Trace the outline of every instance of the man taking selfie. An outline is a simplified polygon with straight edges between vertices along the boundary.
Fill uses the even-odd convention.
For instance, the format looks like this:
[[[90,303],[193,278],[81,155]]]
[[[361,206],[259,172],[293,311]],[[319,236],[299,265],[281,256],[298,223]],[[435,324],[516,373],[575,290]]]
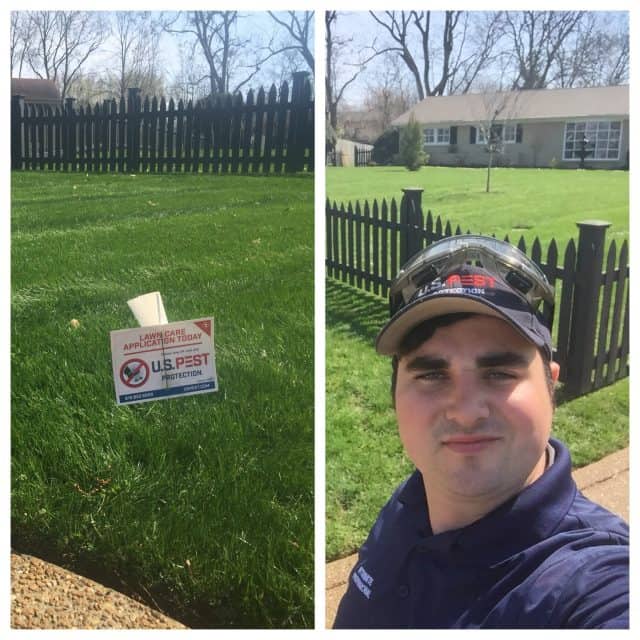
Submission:
[[[512,245],[484,236],[449,237],[419,252],[402,269],[390,287],[391,318],[377,336],[376,351],[392,358],[392,394],[401,442],[417,470],[399,486],[381,512],[361,550],[336,616],[334,628],[628,628],[628,527],[624,521],[582,496],[572,479],[570,453],[562,443],[550,437],[554,411],[554,387],[560,371],[553,358],[550,330],[554,292],[540,268]]]

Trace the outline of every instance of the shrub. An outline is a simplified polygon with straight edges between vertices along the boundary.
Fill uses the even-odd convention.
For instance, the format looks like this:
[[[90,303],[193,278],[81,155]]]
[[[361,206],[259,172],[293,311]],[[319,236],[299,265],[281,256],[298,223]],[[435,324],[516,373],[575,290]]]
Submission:
[[[400,135],[400,157],[403,165],[411,171],[415,171],[425,164],[426,157],[423,149],[422,130],[419,124],[411,114],[408,124],[402,131]]]
[[[399,134],[397,129],[388,129],[379,136],[375,141],[372,156],[373,160],[379,164],[385,164],[394,163],[394,155],[398,153],[399,147]]]

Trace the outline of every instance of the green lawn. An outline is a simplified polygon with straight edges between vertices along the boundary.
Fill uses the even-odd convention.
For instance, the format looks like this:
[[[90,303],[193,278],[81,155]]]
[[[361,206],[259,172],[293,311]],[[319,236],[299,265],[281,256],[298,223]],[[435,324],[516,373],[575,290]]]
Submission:
[[[32,172],[12,175],[12,499],[12,544],[17,548],[53,559],[157,603],[192,627],[313,627],[313,177],[263,177],[170,175],[93,175]],[[217,368],[220,388],[218,393],[119,407],[115,403],[109,342],[109,331],[137,326],[125,300],[155,289],[162,293],[169,321],[214,315]],[[68,324],[73,317],[81,322],[76,330]]]
[[[606,220],[612,224],[606,235],[608,239],[626,239],[629,232],[629,172],[621,171],[493,168],[491,176],[492,190],[485,194],[486,169],[432,167],[428,165],[413,173],[402,167],[327,167],[327,198],[333,203],[381,200],[395,198],[399,204],[403,188],[419,187],[424,189],[422,196],[423,208],[464,231],[510,237],[515,243],[522,234],[529,245],[537,235],[545,249],[553,237],[563,248],[571,237],[577,237],[576,222],[592,219]]]
[[[390,359],[375,355],[374,338],[388,316],[387,300],[328,279],[326,301],[326,465],[327,559],[335,559],[357,550],[395,486],[413,469],[402,451],[390,398]],[[613,223],[606,238],[627,239],[629,231],[628,172],[497,169],[492,173],[493,193],[484,193],[485,171],[476,169],[449,169],[427,166],[414,174],[397,167],[372,168],[327,168],[327,197],[340,202],[399,196],[402,187],[424,186],[423,205],[451,222],[475,233],[493,233],[516,240],[522,232],[529,244],[537,234],[545,247],[552,236],[563,246],[578,233],[574,222],[590,218],[605,219]],[[575,466],[583,466],[628,445],[629,412],[628,379],[558,407],[552,432],[569,446]]]

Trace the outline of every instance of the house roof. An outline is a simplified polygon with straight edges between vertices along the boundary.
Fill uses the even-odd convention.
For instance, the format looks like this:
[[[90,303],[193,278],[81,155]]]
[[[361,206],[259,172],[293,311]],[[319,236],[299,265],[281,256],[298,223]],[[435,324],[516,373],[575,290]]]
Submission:
[[[594,117],[629,117],[629,85],[584,88],[528,90],[509,92],[483,93],[433,97],[428,97],[394,120],[391,126],[402,126],[407,124],[412,113],[420,124],[453,124],[481,122],[491,118],[497,107],[504,105],[501,113],[504,118],[524,120],[545,120]]]
[[[44,79],[22,78],[11,78],[11,95],[22,95],[27,103],[60,103],[60,93],[54,81]]]

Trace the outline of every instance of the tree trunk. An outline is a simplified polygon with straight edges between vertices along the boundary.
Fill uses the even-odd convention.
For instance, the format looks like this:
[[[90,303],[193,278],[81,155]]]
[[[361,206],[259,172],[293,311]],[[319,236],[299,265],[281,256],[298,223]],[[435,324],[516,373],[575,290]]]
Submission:
[[[486,189],[486,193],[490,193],[490,178],[492,163],[492,156],[493,154],[491,150],[489,152],[489,157],[487,170]]]

